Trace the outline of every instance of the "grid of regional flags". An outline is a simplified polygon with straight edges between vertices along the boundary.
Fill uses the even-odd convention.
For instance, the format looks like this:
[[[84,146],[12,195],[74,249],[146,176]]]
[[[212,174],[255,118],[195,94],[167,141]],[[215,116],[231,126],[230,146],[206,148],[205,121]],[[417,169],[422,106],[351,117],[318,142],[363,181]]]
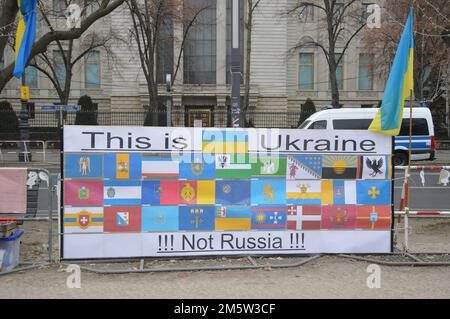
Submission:
[[[122,153],[95,154],[69,153],[65,154],[64,211],[64,232],[69,233],[104,233],[198,231],[300,230],[387,230],[391,228],[391,181],[392,167],[390,156],[287,155],[258,157],[248,154],[248,137],[239,136],[234,144],[227,140],[216,140],[207,144],[204,137],[203,150],[212,154],[186,154],[182,157],[161,157],[144,154]]]

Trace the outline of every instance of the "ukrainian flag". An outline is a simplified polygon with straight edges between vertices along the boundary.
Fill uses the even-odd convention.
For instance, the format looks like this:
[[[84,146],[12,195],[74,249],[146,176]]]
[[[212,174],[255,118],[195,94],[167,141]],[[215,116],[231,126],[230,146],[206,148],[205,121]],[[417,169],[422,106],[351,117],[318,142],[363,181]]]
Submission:
[[[13,73],[16,78],[20,78],[26,66],[34,43],[36,31],[36,0],[17,0],[19,9],[19,22],[16,35],[15,52],[15,67]]]
[[[369,129],[370,130],[393,136],[398,136],[401,128],[405,100],[410,97],[414,88],[413,72],[414,60],[414,50],[413,21],[414,17],[412,7],[409,14],[394,61],[390,75],[387,82],[381,108],[377,114]]]

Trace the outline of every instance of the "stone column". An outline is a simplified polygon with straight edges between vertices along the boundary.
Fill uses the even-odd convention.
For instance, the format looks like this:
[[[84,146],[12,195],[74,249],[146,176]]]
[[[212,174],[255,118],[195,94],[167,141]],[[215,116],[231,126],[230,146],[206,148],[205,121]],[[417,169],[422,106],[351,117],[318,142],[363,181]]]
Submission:
[[[177,67],[178,58],[180,54],[182,46],[183,34],[183,22],[178,19],[174,19],[173,31],[174,33],[174,73]],[[174,86],[182,86],[184,82],[184,67],[183,62],[185,58],[181,57],[180,62],[179,68],[174,82]],[[183,6],[182,1],[179,6],[178,13],[181,16],[183,13]]]
[[[217,14],[216,39],[216,85],[221,88],[225,87],[226,83],[226,28],[226,0],[217,0],[217,8],[216,6]]]

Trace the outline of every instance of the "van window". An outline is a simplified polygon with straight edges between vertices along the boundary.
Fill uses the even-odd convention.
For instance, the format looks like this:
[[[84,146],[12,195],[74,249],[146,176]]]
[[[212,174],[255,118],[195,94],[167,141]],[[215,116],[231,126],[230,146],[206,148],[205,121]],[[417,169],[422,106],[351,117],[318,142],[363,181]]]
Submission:
[[[412,130],[413,136],[427,136],[429,135],[429,131],[428,124],[426,119],[417,118],[413,118],[413,126]],[[409,136],[410,120],[408,119],[404,119],[402,125],[401,131],[400,132],[400,136]]]
[[[341,119],[339,120],[333,120],[333,128],[337,130],[368,130],[373,120],[371,119]],[[413,118],[413,136],[429,136],[429,131],[428,124],[426,119],[417,118]],[[409,136],[409,119],[403,119],[400,136]]]
[[[342,119],[338,120],[333,120],[333,128],[337,130],[368,130],[369,127],[372,122],[372,119]]]
[[[308,129],[319,130],[323,130],[327,129],[327,121],[325,120],[320,120],[322,121],[317,121],[312,124]]]

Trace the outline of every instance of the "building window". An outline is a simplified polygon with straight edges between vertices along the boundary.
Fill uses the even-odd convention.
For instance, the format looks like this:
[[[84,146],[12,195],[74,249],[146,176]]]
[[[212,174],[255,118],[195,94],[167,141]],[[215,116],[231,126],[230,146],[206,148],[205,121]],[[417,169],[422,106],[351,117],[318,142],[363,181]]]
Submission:
[[[312,53],[300,53],[299,60],[299,89],[302,90],[313,90],[314,88],[314,54]]]
[[[216,0],[184,0],[184,8],[185,16],[187,21],[191,20],[193,15],[192,8],[205,8],[198,16],[196,22],[191,28],[188,33],[184,50],[184,83],[189,84],[216,84]]]
[[[308,4],[309,5],[305,5],[298,9],[297,13],[299,18],[300,22],[305,23],[314,21],[314,8],[313,6]]]
[[[339,91],[344,89],[344,70],[343,63],[344,57],[342,57],[342,54],[336,54],[335,57],[335,61],[338,62],[336,69],[336,78]],[[340,58],[340,62],[339,60]]]
[[[53,51],[53,62],[56,75],[56,78],[60,86],[63,87],[65,86],[66,76],[66,68],[64,63],[64,59],[61,51]]]
[[[29,87],[34,89],[38,88],[38,82],[37,69],[33,67],[29,66],[25,68],[25,85]]]
[[[226,5],[226,54],[227,52],[226,59],[226,83],[231,85],[231,58],[232,36],[232,11],[231,13],[232,5],[232,0],[227,0]],[[244,31],[245,27],[244,20],[244,9],[245,1],[239,1],[240,5],[240,12],[241,20],[240,32],[241,30],[240,37],[241,61],[241,67],[244,71],[243,65],[244,67]],[[243,83],[243,77],[241,77],[241,83]]]
[[[101,79],[100,72],[100,52],[98,51],[92,51],[85,56],[85,87],[88,88],[100,88],[100,77]]]
[[[173,19],[170,17],[166,17],[161,25],[158,44],[157,63],[157,79],[158,83],[162,84],[166,84],[166,74],[173,74],[174,62],[174,36]]]
[[[66,0],[53,0],[53,10],[55,15],[59,17],[65,17],[67,7]]]
[[[359,59],[359,90],[373,90],[373,55],[369,54],[360,54]]]

